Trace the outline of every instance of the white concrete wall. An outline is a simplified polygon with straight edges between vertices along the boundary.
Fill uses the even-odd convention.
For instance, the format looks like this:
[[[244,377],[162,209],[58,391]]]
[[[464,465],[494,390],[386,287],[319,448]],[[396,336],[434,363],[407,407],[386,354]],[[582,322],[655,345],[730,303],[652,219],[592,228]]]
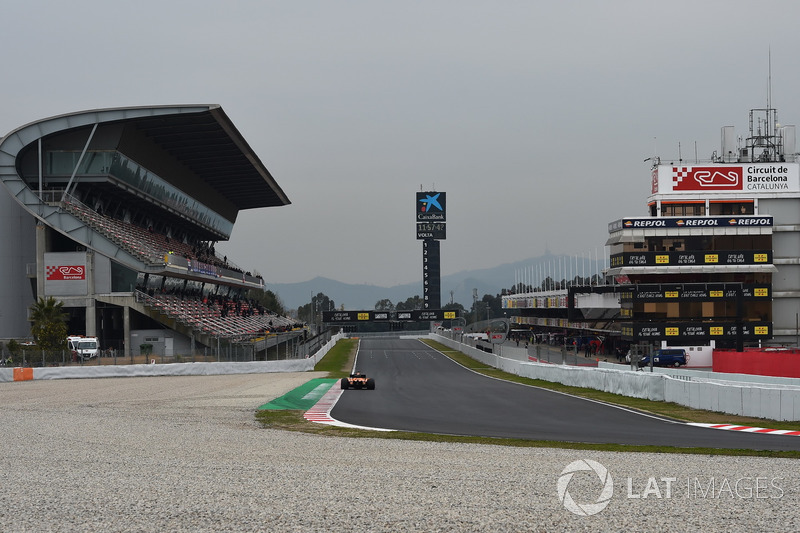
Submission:
[[[89,366],[65,367],[42,367],[33,369],[33,380],[121,377],[166,376],[193,375],[207,375],[312,371],[317,362],[330,350],[343,335],[338,333],[322,349],[309,358],[272,361],[234,362],[205,362],[158,364]],[[13,382],[13,368],[0,368],[0,382]]]
[[[196,375],[207,375],[309,371],[314,369],[314,358],[278,361],[189,363],[122,365],[87,366],[69,367],[45,367],[33,368],[33,380],[56,379],[63,379],[125,377],[165,376]],[[13,368],[0,368],[0,382],[13,381]]]

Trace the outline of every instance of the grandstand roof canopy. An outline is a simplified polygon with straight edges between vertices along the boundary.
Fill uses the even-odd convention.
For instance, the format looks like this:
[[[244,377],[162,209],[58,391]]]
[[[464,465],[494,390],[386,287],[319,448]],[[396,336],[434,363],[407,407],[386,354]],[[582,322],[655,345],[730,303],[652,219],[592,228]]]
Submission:
[[[190,104],[184,105],[146,106],[97,109],[65,114],[37,121],[14,130],[0,140],[0,145],[13,156],[25,145],[47,135],[99,124],[122,123],[139,131],[223,195],[239,210],[287,205],[291,203],[287,196],[220,106],[215,104]]]
[[[292,203],[219,105],[208,105],[203,112],[147,116],[124,120],[134,123],[137,128],[217,190],[224,191],[225,196],[240,209],[246,209],[286,205]]]

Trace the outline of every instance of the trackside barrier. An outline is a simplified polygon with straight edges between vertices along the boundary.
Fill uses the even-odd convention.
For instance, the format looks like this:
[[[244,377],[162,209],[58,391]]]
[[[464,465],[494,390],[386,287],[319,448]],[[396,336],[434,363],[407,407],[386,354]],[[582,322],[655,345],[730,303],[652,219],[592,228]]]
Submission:
[[[428,338],[461,352],[485,364],[515,375],[573,386],[589,388],[622,395],[656,401],[667,401],[694,408],[738,415],[785,421],[800,421],[800,379],[796,385],[769,383],[751,383],[694,378],[685,374],[673,376],[662,373],[640,372],[607,367],[621,365],[601,365],[596,368],[519,361],[488,353],[436,334],[430,334]]]
[[[32,368],[13,368],[13,381],[25,381],[34,379],[33,378]]]
[[[29,380],[128,377],[210,375],[288,372],[299,372],[312,371],[317,362],[329,351],[343,335],[339,334],[334,337],[315,354],[307,358],[272,361],[232,362],[208,362],[124,365],[24,368],[0,368],[0,382]]]
[[[4,377],[13,370],[27,370],[33,380],[64,379],[95,378],[127,377],[176,376],[196,376],[230,374],[270,373],[277,372],[300,372],[313,370],[314,364],[313,358],[292,360],[243,362],[211,362],[120,365],[70,367],[43,367],[19,369],[0,369],[0,381],[19,381],[14,373],[11,380]]]
[[[318,351],[314,354],[311,357],[315,365],[332,349],[339,340],[346,337],[345,333],[340,332],[335,335],[333,335],[329,341]]]
[[[742,374],[693,369],[689,367],[654,367],[651,372],[667,375],[673,378],[687,380],[735,382],[743,382],[750,386],[754,384],[765,386],[769,388],[791,387],[800,387],[800,378],[768,376],[752,374]],[[623,365],[600,361],[597,366],[603,368],[629,369],[631,364],[627,363]],[[650,372],[650,368],[644,368],[643,372]]]
[[[778,420],[800,420],[800,388],[772,387],[767,385],[730,382],[728,383],[678,380],[665,376],[665,400],[696,408],[733,414]]]

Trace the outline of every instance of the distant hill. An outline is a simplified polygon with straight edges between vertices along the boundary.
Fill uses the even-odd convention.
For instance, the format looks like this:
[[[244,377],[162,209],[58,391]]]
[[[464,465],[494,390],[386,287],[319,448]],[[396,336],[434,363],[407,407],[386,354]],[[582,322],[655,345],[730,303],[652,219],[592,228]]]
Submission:
[[[322,293],[332,299],[337,308],[343,305],[346,310],[373,309],[377,301],[387,299],[394,303],[402,302],[417,295],[422,296],[422,279],[415,283],[386,287],[363,284],[349,284],[322,277],[317,277],[311,280],[297,283],[277,284],[267,283],[267,288],[277,294],[288,311],[311,302],[312,295]],[[471,308],[473,300],[473,289],[477,289],[478,300],[486,294],[495,295],[500,294],[502,289],[511,288],[515,283],[515,275],[524,269],[543,264],[554,264],[564,257],[547,254],[539,257],[502,265],[491,268],[459,272],[441,277],[441,297],[443,305],[449,303],[453,290],[453,301],[462,305],[467,309]],[[595,260],[587,260],[586,269],[589,277],[589,262],[594,268]],[[566,259],[573,261],[575,257]]]

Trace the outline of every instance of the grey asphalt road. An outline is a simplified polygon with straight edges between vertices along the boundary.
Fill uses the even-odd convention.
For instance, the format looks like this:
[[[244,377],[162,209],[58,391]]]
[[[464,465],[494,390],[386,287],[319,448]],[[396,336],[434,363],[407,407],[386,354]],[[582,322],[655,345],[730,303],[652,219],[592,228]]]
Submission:
[[[344,392],[331,413],[335,419],[356,425],[431,433],[575,442],[765,450],[800,450],[800,437],[744,433],[696,427],[657,418],[632,411],[539,388],[511,383],[482,376],[463,367],[416,339],[362,338],[357,358],[357,369],[376,379],[376,390],[349,390]],[[720,424],[725,422],[725,414],[720,414]]]

